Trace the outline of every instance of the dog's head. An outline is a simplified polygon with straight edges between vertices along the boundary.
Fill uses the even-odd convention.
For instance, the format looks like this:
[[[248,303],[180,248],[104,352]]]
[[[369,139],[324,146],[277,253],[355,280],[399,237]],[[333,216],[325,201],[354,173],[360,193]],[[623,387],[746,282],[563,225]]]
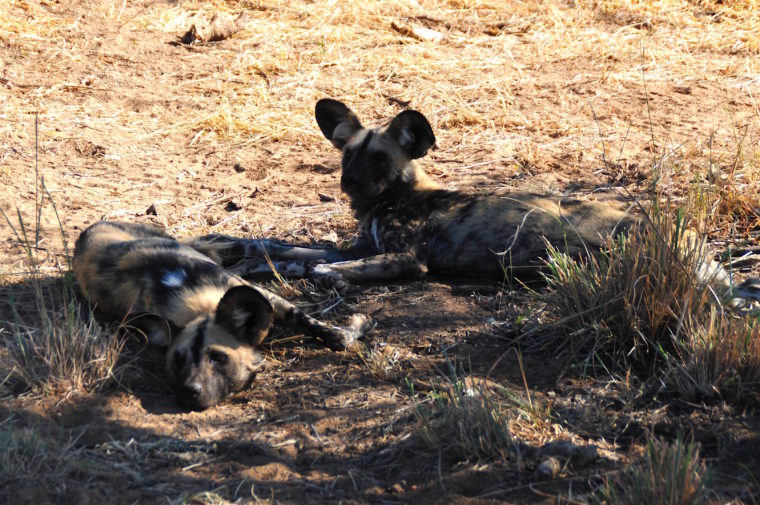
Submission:
[[[317,122],[323,134],[332,144],[343,152],[342,165],[341,188],[354,200],[371,200],[391,188],[396,188],[400,185],[414,186],[419,172],[411,161],[423,157],[435,143],[435,137],[431,127],[426,118],[419,112],[412,110],[406,110],[397,115],[388,126],[371,129],[363,128],[358,118],[344,103],[330,99],[321,99],[316,103],[315,114]]]
[[[194,410],[203,410],[216,404],[232,393],[247,388],[263,366],[264,358],[255,348],[266,336],[273,321],[273,309],[268,300],[252,287],[243,285],[230,288],[220,300],[214,313],[198,317],[180,330],[172,340],[169,333],[164,338],[166,343],[171,339],[166,356],[166,369],[171,383],[174,387],[178,402],[184,407]],[[150,331],[152,343],[160,343],[161,321],[155,320]],[[170,332],[169,325],[164,323],[165,332]]]

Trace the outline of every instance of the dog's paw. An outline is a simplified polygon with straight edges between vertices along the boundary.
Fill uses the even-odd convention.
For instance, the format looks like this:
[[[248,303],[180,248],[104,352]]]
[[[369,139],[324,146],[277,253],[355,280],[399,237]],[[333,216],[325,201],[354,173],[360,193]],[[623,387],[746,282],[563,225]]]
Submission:
[[[371,316],[365,314],[357,313],[351,316],[349,320],[348,327],[354,336],[354,340],[362,339],[366,333],[373,329],[375,327],[376,323]]]
[[[316,283],[324,288],[333,289],[341,293],[346,291],[350,285],[345,279],[341,273],[332,269],[329,264],[319,264],[312,267],[310,271],[310,278]]]
[[[740,296],[744,298],[749,300],[760,301],[760,278],[754,277],[746,280],[739,285],[737,290]]]
[[[375,322],[370,316],[363,314],[354,314],[350,317],[346,326],[340,327],[334,327],[335,333],[335,338],[324,343],[333,350],[344,350],[353,346],[356,342],[364,337],[367,332],[374,328]]]
[[[733,288],[732,294],[733,298],[729,301],[728,305],[738,312],[747,314],[760,312],[760,278],[754,277],[746,280],[739,285]]]

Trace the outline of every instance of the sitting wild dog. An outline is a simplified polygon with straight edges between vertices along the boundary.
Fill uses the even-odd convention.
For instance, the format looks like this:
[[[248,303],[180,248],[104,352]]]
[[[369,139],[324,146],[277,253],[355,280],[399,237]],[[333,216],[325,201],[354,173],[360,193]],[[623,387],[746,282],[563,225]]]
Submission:
[[[102,312],[116,318],[130,317],[129,324],[143,331],[151,345],[167,346],[166,369],[175,388],[178,401],[187,408],[204,409],[216,404],[230,394],[248,387],[265,360],[256,349],[268,333],[273,321],[320,339],[331,349],[344,349],[364,334],[372,323],[367,316],[355,315],[348,329],[329,326],[309,316],[289,302],[265,289],[248,283],[224,270],[205,255],[150,226],[112,222],[99,222],[86,229],[77,240],[73,261],[73,270],[84,295]]]
[[[274,261],[295,261],[312,268],[311,274],[335,282],[358,282],[404,277],[420,277],[430,273],[503,279],[506,272],[522,280],[529,280],[545,265],[548,243],[558,250],[577,257],[598,252],[608,238],[643,225],[642,219],[610,204],[553,196],[516,192],[508,194],[474,194],[442,189],[412,161],[423,157],[435,143],[435,136],[426,118],[417,111],[407,110],[400,113],[385,127],[366,129],[344,103],[323,98],[315,105],[316,120],[324,136],[342,151],[341,189],[348,195],[360,228],[359,239],[348,249],[319,249],[294,246],[263,239],[245,240],[212,236],[221,245],[218,252],[224,265],[243,275],[254,270],[264,252]],[[727,273],[706,254],[706,260],[697,274],[702,280],[726,288],[730,279]],[[693,233],[688,240],[697,240]]]

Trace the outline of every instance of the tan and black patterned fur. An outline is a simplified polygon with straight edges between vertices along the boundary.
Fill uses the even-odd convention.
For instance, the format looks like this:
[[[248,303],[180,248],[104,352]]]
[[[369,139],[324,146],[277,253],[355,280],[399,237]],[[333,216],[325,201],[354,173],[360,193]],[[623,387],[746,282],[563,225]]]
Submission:
[[[289,302],[265,289],[251,284],[224,270],[207,256],[150,226],[115,222],[99,222],[86,229],[77,240],[73,262],[73,270],[83,293],[101,312],[118,320],[126,319],[145,334],[150,345],[167,346],[166,365],[169,380],[175,387],[177,399],[185,408],[206,409],[232,393],[247,388],[265,361],[256,348],[266,336],[273,321],[319,339],[332,349],[345,349],[371,327],[371,319],[355,314],[349,327],[341,328],[325,324],[309,316]]]
[[[365,129],[355,115],[341,102],[325,98],[317,103],[315,113],[321,131],[342,153],[341,187],[349,198],[360,228],[360,236],[355,245],[344,250],[298,247],[269,240],[243,240],[225,237],[208,237],[225,245],[220,253],[223,263],[242,275],[253,269],[264,253],[276,261],[297,261],[310,268],[312,275],[337,282],[358,282],[403,277],[421,277],[428,273],[461,275],[502,279],[506,273],[527,281],[546,263],[547,242],[557,249],[578,256],[597,253],[608,237],[642,225],[642,221],[622,208],[606,203],[521,192],[506,194],[474,194],[442,189],[412,161],[423,157],[436,142],[427,118],[415,110],[402,111],[385,127]],[[710,258],[700,273],[709,282],[726,287],[730,277]]]

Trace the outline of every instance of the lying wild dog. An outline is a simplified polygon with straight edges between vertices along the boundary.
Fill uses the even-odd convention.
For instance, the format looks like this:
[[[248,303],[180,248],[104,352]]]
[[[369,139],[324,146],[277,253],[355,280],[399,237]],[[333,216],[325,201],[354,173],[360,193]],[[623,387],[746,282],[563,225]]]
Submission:
[[[329,326],[309,316],[289,302],[265,289],[248,283],[224,270],[205,255],[150,226],[112,222],[99,222],[84,230],[76,242],[72,268],[84,295],[101,311],[116,318],[130,317],[129,324],[143,331],[151,345],[167,347],[166,368],[180,404],[191,409],[206,409],[232,393],[247,388],[265,360],[256,349],[268,333],[273,321],[319,338],[331,349],[345,349],[370,328],[371,319],[356,314],[348,328]]]
[[[598,252],[609,237],[642,226],[645,221],[638,216],[606,203],[519,192],[504,195],[490,194],[472,194],[442,189],[412,161],[423,157],[435,143],[435,136],[426,118],[415,110],[406,110],[397,115],[387,127],[365,129],[352,111],[342,103],[331,99],[321,99],[316,105],[315,114],[320,130],[342,153],[341,188],[348,196],[360,227],[360,236],[353,246],[343,250],[297,247],[268,240],[241,240],[223,237],[208,237],[223,245],[218,252],[224,265],[243,275],[254,270],[264,253],[273,260],[296,261],[312,268],[312,275],[337,282],[358,282],[402,277],[420,277],[429,272],[503,279],[506,272],[522,280],[528,280],[546,263],[547,244],[576,257]],[[718,264],[707,256],[699,275],[702,280],[727,288],[731,278]],[[698,240],[691,233],[686,240]]]

